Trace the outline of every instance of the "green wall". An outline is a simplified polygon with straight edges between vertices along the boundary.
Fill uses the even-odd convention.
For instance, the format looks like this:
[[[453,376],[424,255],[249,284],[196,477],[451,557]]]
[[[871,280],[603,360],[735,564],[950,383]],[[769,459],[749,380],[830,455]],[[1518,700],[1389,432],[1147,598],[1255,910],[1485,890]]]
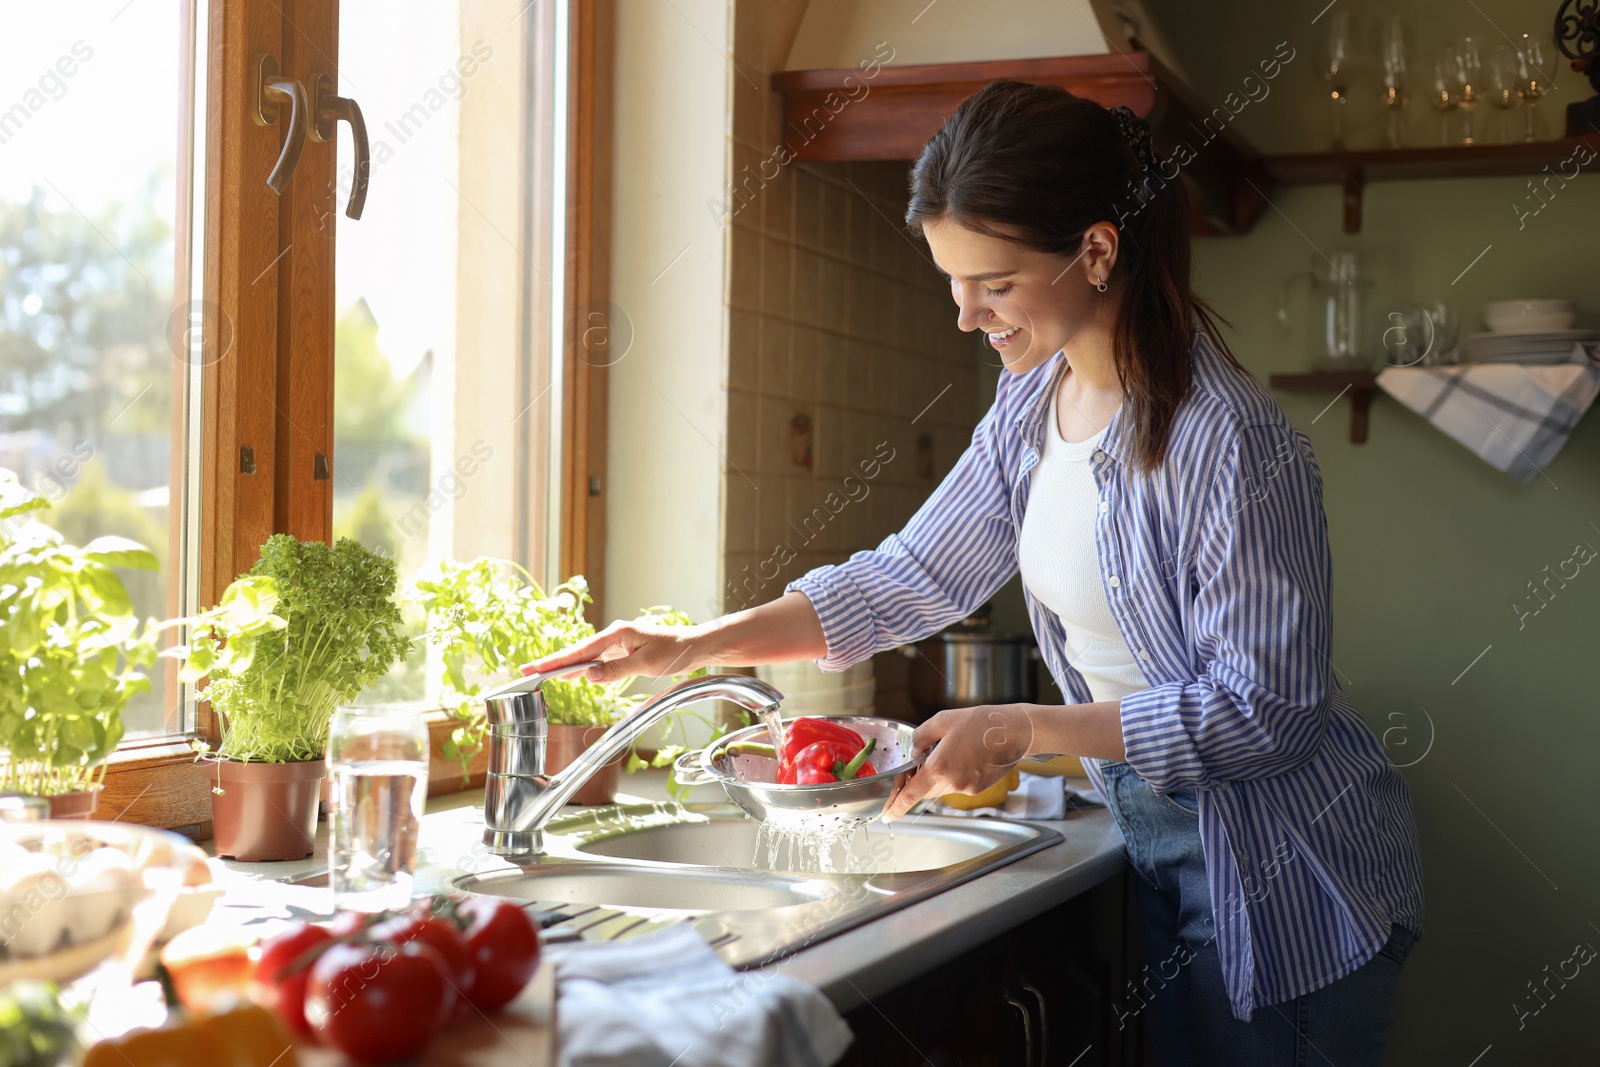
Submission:
[[[1600,1055],[1600,959],[1563,985],[1553,976],[1581,942],[1600,950],[1600,562],[1588,565],[1520,628],[1514,603],[1530,604],[1527,582],[1544,579],[1582,543],[1600,551],[1600,412],[1591,412],[1534,485],[1519,486],[1385,395],[1373,400],[1368,443],[1348,442],[1348,398],[1322,413],[1331,396],[1278,394],[1283,410],[1312,439],[1323,474],[1335,580],[1334,662],[1348,694],[1405,772],[1418,812],[1426,881],[1427,931],[1403,973],[1388,1059],[1391,1065],[1590,1063]],[[1526,177],[1377,184],[1367,187],[1363,233],[1343,235],[1338,191],[1330,186],[1268,189],[1273,204],[1248,236],[1199,239],[1195,246],[1196,286],[1234,326],[1227,338],[1241,361],[1260,377],[1309,368],[1302,285],[1291,303],[1293,331],[1281,328],[1276,315],[1283,279],[1336,250],[1356,250],[1365,258],[1374,310],[1389,300],[1449,300],[1464,314],[1464,332],[1480,331],[1483,302],[1522,297],[1567,297],[1578,302],[1582,326],[1600,327],[1600,161],[1521,228],[1512,205],[1527,196]],[[1217,103],[1283,40],[1298,51],[1265,98],[1240,112],[1238,129],[1265,152],[1321,148],[1329,108],[1316,66],[1323,24],[1309,24],[1326,0],[1305,4],[1156,2],[1147,4],[1203,99]],[[1476,0],[1475,4],[1410,2],[1354,9],[1357,41],[1371,49],[1377,9],[1406,18],[1418,78],[1436,40],[1468,34],[1492,42],[1548,22],[1557,5]],[[1355,144],[1375,144],[1382,129],[1371,66],[1358,70],[1350,117]],[[1588,92],[1565,68],[1542,117],[1546,134],[1556,134],[1565,102]],[[1408,130],[1415,143],[1433,143],[1435,118],[1414,100]],[[1027,629],[1015,582],[999,606],[1003,620]],[[1547,1006],[1519,1021],[1518,1009],[1538,1008],[1528,982],[1540,983]]]
[[[1374,398],[1367,444],[1348,441],[1348,398],[1318,417],[1331,397],[1278,395],[1284,411],[1312,439],[1323,474],[1336,589],[1333,661],[1348,694],[1405,770],[1417,806],[1427,892],[1427,933],[1403,975],[1390,1064],[1466,1063],[1492,1043],[1484,1064],[1573,1062],[1578,1050],[1600,1053],[1600,973],[1581,973],[1520,1030],[1514,1004],[1535,1007],[1524,984],[1565,960],[1579,941],[1600,947],[1596,814],[1600,812],[1600,704],[1595,694],[1600,675],[1600,560],[1588,566],[1520,626],[1514,603],[1537,605],[1527,590],[1585,543],[1600,551],[1600,416],[1592,411],[1538,481],[1522,488],[1385,395]],[[1353,247],[1368,255],[1382,288],[1425,295],[1451,294],[1466,307],[1523,294],[1577,299],[1586,325],[1600,325],[1592,282],[1600,265],[1593,242],[1600,229],[1600,180],[1576,189],[1546,233],[1519,243],[1482,221],[1520,188],[1514,178],[1373,186],[1368,192],[1366,231],[1354,240],[1339,233],[1339,197],[1329,188],[1274,192],[1278,208],[1245,238],[1201,240],[1196,247],[1198,286],[1236,327],[1229,338],[1238,357],[1259,376],[1305,368],[1307,356],[1278,328],[1274,308],[1280,277],[1308,263],[1308,239],[1326,249]],[[1491,240],[1496,246],[1452,291],[1448,282]]]
[[[1600,412],[1591,412],[1535,484],[1520,487],[1390,398],[1374,399],[1368,443],[1348,442],[1348,398],[1319,416],[1330,397],[1279,394],[1285,413],[1312,438],[1324,478],[1335,582],[1334,662],[1349,695],[1405,770],[1418,811],[1427,893],[1426,936],[1403,973],[1389,1063],[1408,1065],[1457,1064],[1522,1064],[1593,1062],[1600,1052],[1600,967],[1585,967],[1564,987],[1552,976],[1580,942],[1600,948],[1600,699],[1600,560],[1586,567],[1521,627],[1513,603],[1530,603],[1527,582],[1542,580],[1582,542],[1600,551]],[[1512,204],[1526,197],[1526,178],[1465,179],[1369,185],[1362,234],[1343,235],[1338,192],[1332,186],[1272,190],[1273,205],[1249,235],[1196,242],[1196,285],[1235,326],[1229,338],[1239,358],[1259,376],[1308,367],[1306,338],[1280,329],[1275,313],[1282,278],[1323,254],[1350,248],[1365,256],[1375,299],[1447,299],[1463,312],[1466,330],[1480,330],[1483,302],[1522,297],[1566,297],[1578,302],[1582,326],[1600,327],[1600,163],[1593,165],[1520,230]],[[1323,4],[1186,4],[1160,3],[1159,19],[1203,96],[1218,101],[1257,57],[1287,39],[1300,53],[1276,82],[1274,95],[1240,113],[1241,130],[1266,151],[1320,148],[1328,105],[1316,70],[1319,30],[1308,23]],[[1424,45],[1449,35],[1495,41],[1549,22],[1556,4],[1478,1],[1474,4],[1412,2],[1353,9],[1359,42],[1374,39],[1373,10],[1398,13]],[[1376,142],[1382,117],[1361,95],[1376,89],[1358,80],[1350,107],[1358,141]],[[1546,134],[1558,133],[1562,106],[1588,89],[1565,69],[1543,119]],[[1438,129],[1431,114],[1414,106],[1410,132],[1420,142]],[[1540,1008],[1526,984],[1548,980],[1547,1006],[1519,1021],[1518,1009]]]

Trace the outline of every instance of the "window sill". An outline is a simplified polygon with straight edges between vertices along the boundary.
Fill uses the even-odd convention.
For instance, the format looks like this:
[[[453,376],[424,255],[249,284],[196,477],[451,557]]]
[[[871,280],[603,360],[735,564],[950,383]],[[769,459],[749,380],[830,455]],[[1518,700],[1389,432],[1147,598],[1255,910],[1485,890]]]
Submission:
[[[198,761],[187,736],[168,735],[128,742],[108,759],[103,789],[95,811],[96,819],[131,822],[171,829],[184,829],[192,836],[209,837],[211,816],[210,792],[205,763]],[[437,796],[483,787],[488,766],[487,745],[469,763],[465,778],[459,765],[443,756],[442,747],[457,723],[443,710],[427,714],[430,737],[429,796]]]

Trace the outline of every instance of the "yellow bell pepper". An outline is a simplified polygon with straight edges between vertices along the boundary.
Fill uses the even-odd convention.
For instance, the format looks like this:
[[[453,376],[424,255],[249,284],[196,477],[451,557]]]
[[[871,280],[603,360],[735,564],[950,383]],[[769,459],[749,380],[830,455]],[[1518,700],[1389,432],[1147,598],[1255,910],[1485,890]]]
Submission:
[[[1011,791],[1020,786],[1020,774],[1015,768],[1002,779],[978,794],[949,794],[940,798],[944,803],[959,810],[968,811],[986,807],[996,807],[1004,803]]]
[[[169,1024],[158,1029],[141,1029],[91,1046],[81,1067],[274,1067],[297,1067],[298,1059],[293,1041],[274,1015],[264,1007],[242,1003],[210,1015]]]

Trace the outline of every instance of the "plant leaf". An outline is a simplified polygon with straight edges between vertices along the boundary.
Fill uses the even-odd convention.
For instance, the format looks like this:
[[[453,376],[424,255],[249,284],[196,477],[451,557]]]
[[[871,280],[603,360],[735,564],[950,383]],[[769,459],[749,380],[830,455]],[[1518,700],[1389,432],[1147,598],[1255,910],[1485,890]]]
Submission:
[[[106,565],[155,571],[159,570],[159,561],[155,554],[144,546],[128,538],[112,535],[95,538],[82,549],[83,557]]]
[[[20,484],[14,472],[5,468],[0,468],[0,520],[10,519],[15,516],[50,507],[49,501],[41,495]]]

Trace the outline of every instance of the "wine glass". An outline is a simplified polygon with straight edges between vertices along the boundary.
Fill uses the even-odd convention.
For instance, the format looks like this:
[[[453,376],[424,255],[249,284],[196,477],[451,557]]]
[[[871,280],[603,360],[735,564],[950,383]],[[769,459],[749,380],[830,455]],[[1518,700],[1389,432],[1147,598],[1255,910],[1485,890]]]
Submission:
[[[1324,54],[1323,76],[1330,86],[1330,98],[1333,105],[1333,132],[1332,147],[1337,150],[1344,147],[1344,106],[1348,97],[1349,83],[1349,68],[1351,60],[1351,43],[1350,14],[1347,10],[1335,14],[1330,21]]]
[[[1500,114],[1497,123],[1497,139],[1503,143],[1512,139],[1507,132],[1506,112],[1520,104],[1520,90],[1523,79],[1524,64],[1518,50],[1507,44],[1495,46],[1490,55],[1487,71],[1487,89],[1486,98],[1491,108]]]
[[[1459,108],[1459,99],[1456,92],[1458,63],[1456,57],[1456,45],[1444,44],[1438,47],[1435,53],[1432,88],[1429,99],[1430,107],[1440,115],[1441,144],[1451,144],[1450,114]]]
[[[1443,301],[1436,301],[1423,305],[1423,312],[1426,317],[1427,333],[1424,352],[1421,361],[1424,366],[1458,364],[1460,360],[1457,344],[1460,328],[1460,317],[1454,306]]]
[[[1535,141],[1535,112],[1539,99],[1548,93],[1553,86],[1556,69],[1554,44],[1548,34],[1523,34],[1519,44],[1518,52],[1521,60],[1521,77],[1517,91],[1526,108],[1526,130],[1524,140],[1528,142]]]
[[[1406,102],[1406,74],[1405,39],[1402,21],[1398,15],[1384,20],[1381,38],[1381,58],[1383,77],[1383,93],[1381,99],[1387,111],[1387,139],[1390,147],[1401,147],[1403,142],[1401,130],[1402,111]]]
[[[1462,40],[1455,50],[1456,73],[1454,91],[1457,97],[1459,106],[1465,114],[1465,133],[1461,144],[1474,144],[1474,133],[1473,116],[1478,104],[1482,102],[1485,95],[1482,77],[1482,68],[1478,46],[1470,36]]]

